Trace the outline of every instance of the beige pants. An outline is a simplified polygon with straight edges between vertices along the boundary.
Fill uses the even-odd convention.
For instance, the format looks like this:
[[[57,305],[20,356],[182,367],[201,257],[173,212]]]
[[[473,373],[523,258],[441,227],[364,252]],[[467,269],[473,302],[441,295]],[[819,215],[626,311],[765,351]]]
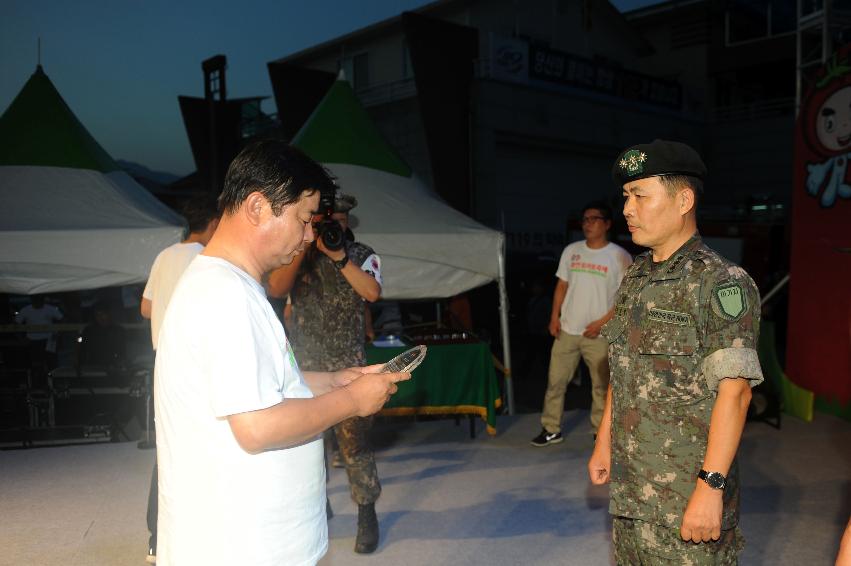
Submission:
[[[573,378],[581,356],[589,368],[592,385],[592,405],[590,419],[595,432],[601,421],[609,382],[608,343],[605,338],[586,338],[582,336],[568,334],[562,331],[553,343],[550,362],[547,387],[541,420],[542,426],[550,433],[557,433],[561,431],[561,425],[564,409],[564,399],[567,387]]]

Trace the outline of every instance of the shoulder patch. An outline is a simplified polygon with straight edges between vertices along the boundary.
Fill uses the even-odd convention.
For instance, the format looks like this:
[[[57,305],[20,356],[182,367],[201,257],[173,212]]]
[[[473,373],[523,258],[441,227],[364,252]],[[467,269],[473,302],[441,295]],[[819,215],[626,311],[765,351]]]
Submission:
[[[716,315],[727,320],[736,320],[742,316],[748,309],[746,294],[740,283],[736,282],[725,282],[715,286],[712,292],[712,308]]]

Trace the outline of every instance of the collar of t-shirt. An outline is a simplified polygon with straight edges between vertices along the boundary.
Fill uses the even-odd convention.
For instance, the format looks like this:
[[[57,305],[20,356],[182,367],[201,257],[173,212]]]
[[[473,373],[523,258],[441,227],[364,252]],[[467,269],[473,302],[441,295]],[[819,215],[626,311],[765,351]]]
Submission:
[[[262,285],[249,274],[234,264],[220,257],[214,256],[210,256],[201,254],[197,256],[197,259],[202,262],[211,263],[216,263],[224,266],[235,272],[249,283],[256,291],[262,295],[265,295],[265,291]]]
[[[582,241],[583,250],[590,254],[605,251],[612,243],[607,241],[606,245],[599,248],[592,248],[588,246],[586,239]]]

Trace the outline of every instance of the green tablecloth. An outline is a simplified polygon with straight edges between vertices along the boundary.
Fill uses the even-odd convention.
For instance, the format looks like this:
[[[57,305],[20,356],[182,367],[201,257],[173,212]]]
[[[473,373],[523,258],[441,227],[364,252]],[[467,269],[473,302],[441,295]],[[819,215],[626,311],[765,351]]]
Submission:
[[[441,414],[476,414],[486,421],[488,434],[495,434],[495,410],[501,405],[496,374],[490,350],[486,344],[479,342],[461,344],[429,345],[426,358],[414,372],[409,381],[399,383],[398,390],[379,414],[386,415]],[[381,348],[369,345],[366,350],[368,364],[384,363],[409,347]]]

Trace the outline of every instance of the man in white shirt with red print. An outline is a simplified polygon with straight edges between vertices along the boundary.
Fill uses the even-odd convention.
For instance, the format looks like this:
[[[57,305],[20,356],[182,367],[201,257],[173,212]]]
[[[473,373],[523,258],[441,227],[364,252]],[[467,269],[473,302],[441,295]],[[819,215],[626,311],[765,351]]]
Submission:
[[[626,270],[632,261],[630,254],[619,246],[608,241],[608,232],[611,227],[611,208],[603,202],[594,202],[585,206],[582,212],[582,228],[585,240],[572,243],[563,250],[556,273],[557,281],[554,293],[549,332],[555,339],[552,347],[547,388],[541,420],[543,431],[530,442],[535,446],[541,447],[562,442],[561,426],[566,389],[573,377],[581,356],[589,369],[592,385],[591,425],[596,431],[601,419],[609,381],[609,371],[607,355],[608,343],[600,334],[600,329],[612,317],[615,294]]]
[[[297,366],[283,328],[266,297],[261,282],[266,273],[292,261],[314,238],[312,219],[318,207],[320,191],[332,188],[332,182],[323,167],[282,141],[266,140],[247,145],[230,165],[219,201],[222,217],[214,236],[183,274],[173,294],[160,329],[155,372],[155,394],[159,472],[159,508],[157,558],[159,566],[191,565],[232,566],[314,565],[328,549],[324,459],[321,433],[344,419],[376,413],[396,390],[396,382],[411,377],[406,373],[378,373],[380,366],[342,369],[334,372],[301,372]]]

